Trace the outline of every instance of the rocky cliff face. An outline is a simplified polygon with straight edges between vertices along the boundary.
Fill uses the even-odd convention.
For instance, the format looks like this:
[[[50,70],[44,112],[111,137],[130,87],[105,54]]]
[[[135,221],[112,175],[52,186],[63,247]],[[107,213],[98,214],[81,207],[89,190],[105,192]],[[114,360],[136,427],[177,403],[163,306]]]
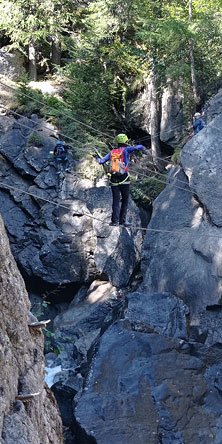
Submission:
[[[142,259],[143,282],[138,291],[128,295],[119,319],[108,328],[97,343],[84,388],[75,408],[75,417],[84,432],[80,437],[84,438],[86,433],[89,443],[128,443],[200,444],[218,444],[222,441],[221,424],[221,351],[222,337],[221,333],[222,317],[221,290],[221,153],[219,141],[222,137],[222,118],[221,114],[211,121],[210,116],[214,114],[212,102],[209,107],[209,124],[183,148],[180,166],[170,173],[167,187],[155,201],[152,218],[144,241]],[[91,413],[86,418],[86,410]]]
[[[144,246],[143,257],[144,283],[142,288],[146,291],[170,291],[182,298],[189,306],[193,315],[213,306],[218,306],[221,302],[221,260],[222,254],[221,249],[222,235],[221,231],[222,221],[221,204],[220,206],[222,188],[221,181],[221,157],[220,140],[222,136],[222,114],[213,120],[184,147],[181,156],[181,166],[171,173],[170,182],[164,191],[155,202],[150,228],[156,228],[169,231],[169,233],[147,233]]]
[[[222,140],[222,117],[218,114],[215,120],[208,119],[208,125],[184,147],[179,166],[169,174],[167,186],[155,201],[152,218],[143,244],[142,261],[143,283],[134,291],[127,286],[133,271],[139,262],[143,238],[140,231],[112,229],[107,224],[110,217],[110,192],[106,187],[94,186],[90,181],[78,178],[75,170],[58,181],[53,163],[48,159],[47,154],[53,143],[43,127],[45,123],[33,116],[24,135],[18,122],[11,119],[5,127],[2,121],[1,156],[2,173],[1,184],[2,210],[14,254],[19,265],[28,278],[57,286],[51,292],[52,296],[70,284],[73,297],[69,304],[61,304],[53,323],[53,347],[59,351],[58,357],[48,355],[46,360],[58,370],[52,382],[52,388],[59,403],[64,425],[71,427],[72,434],[66,444],[126,444],[218,444],[222,443],[221,422],[222,362],[221,259],[221,222],[220,200],[221,192],[220,137]],[[38,389],[42,375],[40,367],[37,389],[34,384],[31,370],[20,367],[18,391],[14,388],[13,395],[25,393],[30,384],[32,390]],[[28,414],[19,399],[4,420],[4,433],[9,433],[9,425],[17,423],[17,414]],[[26,145],[31,130],[38,124],[43,138],[42,148]],[[14,349],[12,312],[5,316],[9,318],[7,333],[12,343],[9,348],[10,356]],[[139,212],[131,201],[129,214],[134,226],[140,224]],[[31,354],[33,364],[40,365],[36,354]],[[22,324],[30,336],[26,319],[22,317]],[[32,193],[26,197],[13,187]],[[209,116],[214,114],[212,102],[209,108]],[[7,385],[13,387],[14,376]],[[15,301],[18,294],[13,290]]]
[[[54,148],[56,141],[56,130],[48,123],[34,115],[31,119],[23,118],[16,120],[12,118],[0,117],[0,155],[1,176],[0,187],[1,211],[9,235],[12,251],[19,266],[25,275],[31,278],[35,276],[45,283],[55,285],[60,284],[91,283],[96,277],[103,276],[110,280],[114,285],[122,286],[127,284],[134,269],[139,262],[142,243],[142,236],[141,231],[133,231],[129,234],[126,230],[116,229],[108,226],[111,219],[111,190],[106,186],[95,187],[91,180],[82,179],[71,164],[71,172],[61,176],[57,176],[54,161],[48,152]],[[129,217],[134,226],[141,227],[139,211],[132,200],[129,206]],[[40,146],[30,141],[35,139],[36,133],[41,140]],[[124,262],[124,269],[119,267]]]
[[[0,162],[1,172],[0,189],[1,211],[8,234],[13,255],[29,286],[31,300],[35,301],[34,312],[42,313],[42,297],[53,302],[46,315],[55,320],[50,325],[52,332],[49,347],[59,353],[58,359],[54,353],[51,364],[58,369],[53,388],[61,409],[64,425],[71,426],[75,433],[75,428],[72,403],[74,395],[81,391],[88,366],[88,356],[102,333],[116,319],[120,316],[125,290],[121,292],[120,288],[127,286],[140,260],[143,239],[140,212],[131,199],[129,206],[128,216],[136,230],[130,230],[117,227],[110,227],[112,197],[110,189],[102,184],[95,185],[91,180],[81,178],[80,172],[76,171],[72,156],[70,157],[71,171],[57,175],[54,160],[49,154],[56,144],[56,128],[34,115],[29,119],[24,117],[16,120],[11,116],[0,116]],[[71,304],[66,303],[72,299]]]
[[[3,224],[2,218],[0,218],[0,302],[1,306],[0,313],[0,379],[1,383],[0,392],[0,439],[2,444],[31,444],[61,444],[63,440],[63,434],[60,416],[54,397],[45,384],[45,371],[43,349],[43,335],[40,329],[28,328],[28,316],[30,304],[23,280],[19,272],[10,250],[8,239]]]
[[[184,101],[183,96],[179,91],[178,85],[171,83],[164,89],[161,99],[160,108],[161,109],[160,116],[160,141],[172,147],[177,145],[183,136],[183,103]],[[127,118],[128,124],[131,124],[133,128],[142,129],[144,133],[151,134],[150,121],[150,106],[151,102],[150,95],[150,83],[148,78],[143,90],[140,92],[135,99],[127,103]]]

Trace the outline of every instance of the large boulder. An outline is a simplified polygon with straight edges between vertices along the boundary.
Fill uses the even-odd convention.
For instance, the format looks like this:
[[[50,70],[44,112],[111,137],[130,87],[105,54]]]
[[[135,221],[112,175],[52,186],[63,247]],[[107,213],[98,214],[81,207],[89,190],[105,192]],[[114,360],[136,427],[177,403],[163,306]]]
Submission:
[[[52,342],[54,349],[60,350],[58,357],[54,359],[54,366],[61,366],[53,382],[62,381],[64,386],[68,385],[76,389],[76,384],[79,386],[80,379],[78,374],[77,381],[75,376],[79,373],[79,367],[87,364],[88,354],[92,346],[98,339],[102,333],[114,320],[123,304],[121,294],[109,283],[105,281],[94,281],[89,288],[82,287],[69,305],[65,311],[56,316],[53,322],[53,326],[54,338]]]
[[[220,88],[218,92],[212,97],[210,99],[206,104],[204,107],[204,115],[203,115],[205,123],[208,124],[216,117],[221,114],[222,100],[222,88]]]
[[[118,442],[122,444],[154,444],[158,443],[171,444],[192,443],[214,444],[221,441],[221,429],[219,417],[221,412],[220,397],[222,368],[221,361],[221,348],[209,348],[204,345],[188,341],[187,321],[188,309],[179,299],[170,294],[149,294],[135,293],[128,296],[128,309],[124,319],[118,321],[103,334],[99,343],[83,390],[75,408],[76,430],[77,437],[85,443],[112,444]]]
[[[10,46],[5,46],[1,48],[0,49],[0,71],[1,75],[3,75],[12,80],[17,80],[23,76],[24,76],[25,72],[25,62],[24,55],[22,55],[22,53],[17,50],[12,50],[11,51]]]
[[[52,393],[45,384],[43,345],[43,335],[40,330],[34,330],[28,326],[28,317],[30,305],[24,283],[11,252],[1,216],[0,218],[0,302],[1,306],[0,315],[0,357],[1,361],[0,372],[0,379],[1,383],[0,392],[1,399],[0,406],[0,432],[2,444],[27,444],[31,443],[39,444],[43,443],[48,444],[52,443],[59,444],[63,442],[63,435],[60,415]]]
[[[80,178],[74,169],[69,173],[57,176],[53,157],[49,153],[55,145],[56,129],[50,124],[34,115],[29,119],[24,117],[17,120],[11,118],[6,128],[0,121],[1,132],[0,136],[0,164],[2,173],[0,187],[1,210],[9,236],[12,250],[16,260],[25,276],[30,278],[34,276],[48,284],[91,283],[97,276],[109,280],[114,285],[120,287],[127,284],[133,271],[139,262],[143,238],[141,230],[133,230],[117,227],[110,227],[112,196],[109,187],[97,186],[90,180]],[[141,227],[140,212],[131,199],[128,214],[133,226]],[[71,152],[70,157],[71,166],[74,165]]]
[[[189,142],[185,146],[181,155],[181,167],[170,174],[168,185],[155,201],[152,218],[148,228],[155,230],[146,233],[143,250],[142,268],[144,279],[141,289],[146,292],[161,291],[169,291],[183,299],[190,308],[192,314],[197,314],[209,307],[215,306],[221,303],[222,291],[221,281],[222,275],[221,261],[222,253],[222,239],[221,193],[222,189],[221,176],[222,169],[220,160],[221,156],[219,140],[222,136],[222,115],[220,115]]]

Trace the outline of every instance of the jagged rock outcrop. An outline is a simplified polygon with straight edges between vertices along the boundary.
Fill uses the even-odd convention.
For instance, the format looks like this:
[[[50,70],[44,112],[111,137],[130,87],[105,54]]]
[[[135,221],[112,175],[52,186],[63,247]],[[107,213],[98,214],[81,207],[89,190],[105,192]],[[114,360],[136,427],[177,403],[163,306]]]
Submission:
[[[94,347],[103,333],[114,321],[120,317],[124,304],[124,295],[109,283],[105,281],[94,281],[89,288],[83,286],[64,312],[56,316],[53,323],[53,329],[55,336],[52,344],[55,349],[60,351],[57,357],[49,355],[50,365],[57,368],[57,371],[53,378],[53,382],[52,389],[60,405],[63,421],[65,425],[70,425],[75,417],[70,418],[70,411],[73,412],[72,403],[74,396],[81,391],[84,381],[85,375],[89,366],[89,356],[92,356]]]
[[[37,277],[46,283],[54,284],[63,283],[91,283],[96,277],[102,277],[110,280],[113,285],[120,287],[127,284],[134,269],[140,260],[140,256],[143,236],[141,230],[128,230],[109,226],[111,215],[111,204],[112,200],[110,188],[102,186],[95,186],[91,180],[83,179],[75,172],[71,158],[73,172],[57,177],[53,158],[48,153],[55,145],[56,129],[50,124],[34,115],[30,119],[20,117],[17,121],[13,118],[4,120],[4,116],[0,118],[1,135],[0,140],[0,156],[1,175],[0,188],[1,210],[8,233],[13,254],[24,275],[28,277]],[[129,207],[129,217],[134,226],[141,227],[141,221],[138,209],[131,199]]]
[[[75,415],[78,425],[77,434],[85,443],[112,444],[118,442],[130,444],[153,444],[162,443],[169,444],[202,443],[207,444],[220,442],[222,438],[219,418],[221,411],[221,393],[222,357],[220,348],[210,348],[200,343],[189,341],[189,330],[187,330],[187,318],[189,310],[180,299],[169,293],[151,294],[134,293],[128,296],[128,307],[124,319],[118,321],[104,333],[98,345],[83,392],[76,406]]]
[[[33,116],[28,128],[23,134],[19,125],[24,119],[7,123],[7,133],[1,137],[1,159],[2,173],[0,193],[4,217],[15,257],[25,275],[31,278],[36,277],[46,283],[57,284],[52,291],[60,291],[61,285],[71,284],[72,303],[64,305],[65,311],[54,318],[51,344],[60,356],[51,358],[56,368],[52,388],[60,406],[64,425],[72,428],[71,442],[77,440],[78,444],[95,443],[148,444],[219,444],[222,440],[220,420],[221,406],[222,345],[221,290],[221,253],[220,174],[220,154],[218,141],[222,135],[222,117],[218,116],[183,148],[180,166],[170,172],[166,188],[155,201],[152,218],[144,241],[142,267],[143,281],[137,292],[125,296],[129,289],[119,289],[128,283],[133,270],[140,259],[142,240],[141,232],[109,227],[111,195],[108,188],[94,185],[90,180],[80,178],[74,171],[57,181],[54,164],[46,155],[54,145],[53,139],[46,133],[44,121]],[[42,147],[27,144],[33,128],[41,128]],[[131,201],[129,212],[133,225],[138,226],[140,220],[138,211]],[[6,429],[16,422],[16,417],[5,418]],[[32,197],[16,191],[13,186],[32,193]],[[26,378],[20,377],[19,388],[26,387]],[[53,202],[41,201],[40,196]],[[53,134],[54,129],[50,126],[49,133]],[[13,144],[15,136],[19,145]],[[15,408],[21,408],[21,404],[15,404]]]
[[[0,219],[0,301],[1,305],[0,314],[0,388],[0,444],[63,444],[63,433],[59,410],[52,393],[45,384],[44,358],[43,351],[43,335],[41,330],[28,327],[28,316],[30,304],[23,280],[19,272],[10,250],[9,244],[1,216]]]
[[[164,89],[161,99],[161,108],[160,131],[160,140],[165,143],[173,147],[176,146],[183,136],[183,96],[180,92],[178,86],[170,82]],[[137,128],[144,131],[146,133],[151,134],[150,121],[150,106],[151,102],[150,95],[150,83],[148,78],[143,90],[140,92],[135,99],[127,103],[127,118],[128,124],[132,125],[133,128]]]
[[[216,117],[221,114],[222,104],[222,88],[220,88],[218,92],[212,97],[210,99],[205,105],[204,108],[204,113],[203,117],[206,124],[208,124]]]
[[[222,243],[220,202],[221,186],[220,137],[222,140],[222,115],[219,115],[184,147],[179,166],[169,173],[167,186],[155,201],[153,212],[143,246],[142,268],[143,280],[138,292],[128,295],[126,305],[121,307],[120,316],[97,340],[90,358],[91,362],[81,394],[76,396],[75,414],[77,435],[84,443],[111,444],[117,441],[122,443],[177,444],[221,443],[222,439],[220,423],[221,403],[221,380],[222,370],[221,361],[222,327],[221,279],[221,247]]]
[[[190,308],[191,313],[195,316],[208,307],[221,304],[222,288],[221,284],[222,274],[221,265],[222,249],[222,215],[220,202],[222,189],[221,180],[221,156],[219,140],[222,136],[222,114],[215,119],[204,129],[187,143],[181,154],[181,167],[170,174],[170,182],[164,191],[159,195],[154,204],[154,209],[149,228],[164,230],[157,233],[148,231],[144,243],[142,267],[144,275],[142,290],[147,292],[158,291],[169,291],[183,299]]]

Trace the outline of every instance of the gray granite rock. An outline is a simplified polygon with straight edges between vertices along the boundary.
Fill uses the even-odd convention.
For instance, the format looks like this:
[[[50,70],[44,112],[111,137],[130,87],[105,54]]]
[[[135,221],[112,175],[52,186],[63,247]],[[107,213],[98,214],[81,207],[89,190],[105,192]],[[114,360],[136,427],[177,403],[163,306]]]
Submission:
[[[200,344],[191,344],[177,338],[166,337],[156,332],[147,332],[136,330],[129,320],[123,320],[118,322],[105,332],[101,339],[97,354],[93,360],[86,384],[75,410],[75,418],[79,425],[78,435],[81,441],[82,429],[86,435],[92,439],[84,442],[91,442],[113,444],[117,442],[124,444],[146,443],[153,444],[160,442],[166,444],[204,443],[209,444],[219,443],[221,438],[220,413],[221,415],[220,389],[222,369],[221,364],[221,350],[211,349]]]
[[[28,444],[33,443],[38,444],[45,443],[63,444],[63,435],[60,415],[53,395],[45,385],[44,362],[43,348],[44,344],[42,330],[34,330],[28,327],[30,305],[24,282],[19,272],[10,250],[9,244],[1,216],[0,218],[0,334],[0,357],[1,361],[0,372],[0,428],[1,444]]]
[[[3,176],[0,185],[0,194],[2,203],[1,210],[10,237],[11,247],[16,260],[24,274],[29,277],[34,276],[48,284],[90,283],[98,276],[110,280],[112,284],[119,287],[127,285],[135,268],[139,263],[143,237],[141,231],[110,227],[112,197],[109,187],[95,186],[92,181],[78,178],[74,170],[61,176],[56,175],[54,159],[48,152],[53,149],[57,132],[54,127],[37,116],[32,114],[31,118],[10,119],[10,125],[3,126],[0,135],[0,164],[2,168]],[[141,227],[140,212],[131,199],[128,214],[133,225]],[[35,146],[35,139],[29,137],[37,134],[41,140],[40,145]],[[76,167],[73,161],[72,167]]]

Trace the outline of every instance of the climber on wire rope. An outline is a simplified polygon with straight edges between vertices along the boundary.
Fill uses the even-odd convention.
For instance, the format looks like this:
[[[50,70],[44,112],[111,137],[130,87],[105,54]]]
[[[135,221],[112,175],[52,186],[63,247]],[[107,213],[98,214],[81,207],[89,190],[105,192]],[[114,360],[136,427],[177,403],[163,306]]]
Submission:
[[[193,126],[194,134],[195,135],[199,133],[204,127],[204,121],[203,121],[201,113],[198,112],[194,114]]]
[[[203,128],[204,128],[205,124],[202,118],[202,114],[198,112],[196,112],[193,117],[193,132],[191,127],[191,133],[188,134],[185,138],[181,147],[181,149],[183,149],[186,143],[192,139],[192,137],[199,133]]]
[[[105,157],[101,158],[97,153],[95,157],[99,164],[103,164],[109,161],[110,163],[110,182],[112,193],[113,198],[112,209],[112,216],[110,225],[115,226],[121,225],[127,227],[129,227],[131,224],[126,221],[127,210],[130,191],[129,161],[129,157],[132,152],[137,150],[141,150],[147,152],[147,149],[142,145],[130,146],[128,142],[128,138],[126,134],[118,134],[116,138],[117,148],[111,150]],[[120,196],[121,198],[121,206],[120,203]]]
[[[67,172],[71,172],[69,166],[68,151],[71,147],[62,143],[61,141],[58,141],[54,149],[53,153],[55,157],[56,161],[56,164],[57,174],[61,174],[65,167],[65,170]]]

